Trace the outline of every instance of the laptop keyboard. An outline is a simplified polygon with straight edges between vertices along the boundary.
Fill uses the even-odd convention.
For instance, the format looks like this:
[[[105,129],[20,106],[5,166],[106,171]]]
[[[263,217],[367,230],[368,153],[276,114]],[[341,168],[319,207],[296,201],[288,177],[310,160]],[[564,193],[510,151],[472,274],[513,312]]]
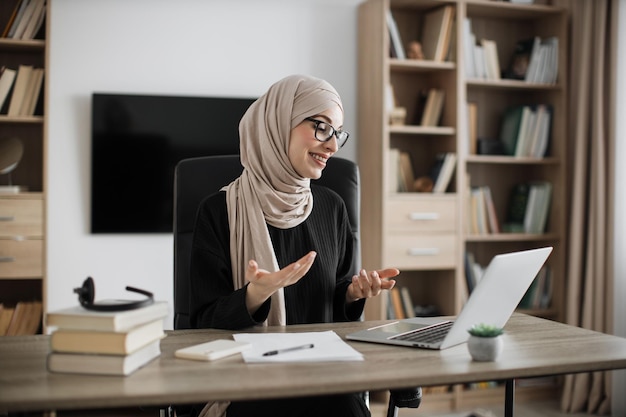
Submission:
[[[415,342],[431,344],[443,341],[448,332],[453,325],[453,321],[445,321],[447,322],[438,323],[431,326],[418,329],[392,337],[389,339],[402,340],[411,342]]]

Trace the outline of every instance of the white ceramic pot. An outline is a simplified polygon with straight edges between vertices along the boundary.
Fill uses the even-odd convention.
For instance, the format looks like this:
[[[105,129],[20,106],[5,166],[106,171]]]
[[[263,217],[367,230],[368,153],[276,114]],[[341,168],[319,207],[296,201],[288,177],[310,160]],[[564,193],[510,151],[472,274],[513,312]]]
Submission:
[[[503,349],[503,339],[501,335],[496,337],[481,337],[470,335],[467,344],[469,352],[472,357],[475,361],[496,361]]]

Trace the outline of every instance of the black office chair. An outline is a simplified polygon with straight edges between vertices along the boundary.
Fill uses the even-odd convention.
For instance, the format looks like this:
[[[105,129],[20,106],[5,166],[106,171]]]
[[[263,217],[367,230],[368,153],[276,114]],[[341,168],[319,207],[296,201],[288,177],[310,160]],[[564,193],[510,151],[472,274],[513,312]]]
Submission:
[[[243,169],[238,155],[222,155],[186,159],[179,162],[175,169],[174,190],[174,329],[190,329],[189,300],[190,288],[189,270],[193,230],[197,209],[203,198],[215,192],[239,176]],[[340,158],[330,158],[321,178],[313,182],[335,191],[344,200],[348,213],[354,241],[355,254],[352,269],[356,273],[361,266],[360,247],[360,180],[358,166],[351,161]],[[388,416],[395,416],[396,407],[418,407],[421,396],[421,389],[391,391]]]

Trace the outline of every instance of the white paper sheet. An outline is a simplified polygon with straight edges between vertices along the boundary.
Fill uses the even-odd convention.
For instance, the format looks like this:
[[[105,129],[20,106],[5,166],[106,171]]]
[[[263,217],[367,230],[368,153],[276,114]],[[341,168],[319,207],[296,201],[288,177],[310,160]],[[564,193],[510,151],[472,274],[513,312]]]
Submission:
[[[340,338],[334,331],[325,331],[323,332],[279,333],[241,333],[232,335],[235,340],[251,343],[252,347],[242,353],[245,363],[297,362],[349,361],[363,361],[363,356]],[[262,355],[272,351],[279,351],[278,354],[267,356]],[[289,350],[289,348],[302,347],[297,349]],[[312,349],[308,346],[312,344]],[[281,352],[286,349],[289,351]]]

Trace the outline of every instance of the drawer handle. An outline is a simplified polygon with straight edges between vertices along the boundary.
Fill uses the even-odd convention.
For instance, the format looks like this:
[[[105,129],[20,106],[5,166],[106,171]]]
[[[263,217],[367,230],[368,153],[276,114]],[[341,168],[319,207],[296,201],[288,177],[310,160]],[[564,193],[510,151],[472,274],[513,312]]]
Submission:
[[[409,215],[410,220],[414,221],[429,220],[435,220],[439,219],[439,214],[434,212],[411,212]]]
[[[440,252],[438,248],[409,248],[407,253],[411,256],[429,256],[438,255]]]
[[[5,257],[0,257],[0,263],[4,263],[15,262],[15,258],[10,256],[3,256]]]
[[[8,216],[0,216],[0,221],[14,221],[15,219],[15,217],[10,215]]]

